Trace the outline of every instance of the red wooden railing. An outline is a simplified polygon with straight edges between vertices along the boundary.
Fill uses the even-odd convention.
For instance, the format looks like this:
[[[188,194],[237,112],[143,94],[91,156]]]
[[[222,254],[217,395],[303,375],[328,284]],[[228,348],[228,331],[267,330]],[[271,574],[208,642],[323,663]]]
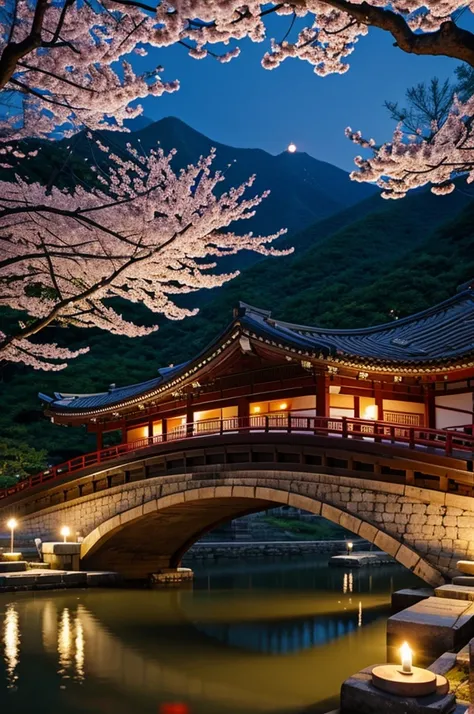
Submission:
[[[304,433],[319,436],[326,436],[359,439],[381,443],[405,446],[410,449],[427,449],[436,454],[470,460],[474,459],[474,435],[453,429],[440,430],[345,417],[309,417],[278,414],[274,416],[253,416],[241,418],[216,419],[185,424],[165,435],[158,435],[130,443],[113,446],[80,456],[55,466],[19,482],[14,486],[0,490],[0,500],[41,484],[52,482],[62,479],[69,474],[74,474],[87,468],[101,465],[133,452],[148,448],[157,444],[172,442],[214,434],[269,432]]]

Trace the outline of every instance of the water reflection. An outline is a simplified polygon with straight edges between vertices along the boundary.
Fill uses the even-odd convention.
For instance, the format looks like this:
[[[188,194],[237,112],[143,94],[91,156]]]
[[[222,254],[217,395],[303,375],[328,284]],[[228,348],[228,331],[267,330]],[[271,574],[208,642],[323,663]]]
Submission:
[[[354,588],[354,580],[352,571],[344,573],[343,578],[343,592],[344,594],[349,593],[347,592],[352,593]]]
[[[370,594],[367,576],[333,571],[314,561],[304,563],[261,562],[197,568],[194,591],[98,590],[26,594],[12,606],[0,596],[0,615],[4,621],[4,648],[0,663],[0,710],[8,704],[15,714],[31,714],[34,686],[42,690],[35,714],[61,710],[61,714],[105,714],[155,714],[163,701],[186,701],[192,714],[291,714],[308,709],[315,714],[333,709],[341,681],[360,667],[383,659],[385,650],[385,621],[388,614],[390,576],[395,588],[417,584],[416,578],[406,571],[375,573]],[[2,689],[3,672],[9,689]]]
[[[85,656],[84,652],[85,646],[83,626],[80,619],[80,615],[78,614],[75,621],[76,633],[75,644],[76,652],[75,650],[76,679],[79,681],[83,681],[84,677],[84,670]]]
[[[9,604],[6,609],[4,621],[4,652],[6,668],[7,688],[15,688],[18,677],[17,669],[19,661],[20,640],[19,614],[14,604]]]

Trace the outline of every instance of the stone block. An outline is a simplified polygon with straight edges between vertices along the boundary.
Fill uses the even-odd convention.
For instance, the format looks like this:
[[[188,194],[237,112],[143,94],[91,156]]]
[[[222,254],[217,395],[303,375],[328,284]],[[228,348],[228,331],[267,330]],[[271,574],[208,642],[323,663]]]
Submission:
[[[436,597],[459,599],[459,600],[474,601],[474,587],[467,585],[461,585],[452,583],[454,584],[446,584],[435,589],[435,593]]]
[[[447,651],[458,649],[468,642],[474,635],[474,603],[449,598],[429,597],[390,617],[387,623],[387,641],[389,646],[396,645],[407,640],[413,648],[425,656],[436,657]]]
[[[60,571],[54,572],[43,572],[35,574],[37,584],[50,585],[57,585],[63,582],[64,572]]]
[[[405,545],[401,545],[396,554],[397,561],[403,565],[408,569],[413,570],[420,560],[420,556],[415,552],[409,548]]]
[[[345,528],[353,533],[357,535],[363,522],[360,519],[352,515],[342,512],[339,523],[341,527]],[[290,503],[291,506],[291,500]]]
[[[397,540],[381,531],[380,530],[375,538],[374,544],[386,553],[390,555],[395,556],[397,552],[400,547],[400,544]]]
[[[121,580],[119,573],[103,571],[105,572],[86,572],[87,580],[87,585],[90,587],[95,587],[114,586],[120,584]]]
[[[321,512],[321,504],[311,498],[297,494],[290,493],[288,500],[288,505],[297,508],[304,510],[317,515]]]
[[[420,560],[412,572],[419,577],[431,586],[436,587],[444,584],[444,579],[438,570],[425,561],[420,559]]]
[[[360,527],[358,535],[363,538],[371,542],[374,542],[376,536],[379,530],[374,526],[368,523],[363,522]]]
[[[65,572],[62,577],[64,582],[67,587],[85,587],[88,583],[87,576],[87,572],[79,571],[73,571],[69,572]]]
[[[452,584],[455,585],[474,587],[474,576],[455,576],[452,580]]]
[[[235,497],[254,499],[255,497],[255,487],[247,486],[234,486],[232,494],[234,498]]]
[[[6,561],[0,561],[0,573],[6,573],[23,572],[27,570],[27,561],[14,561],[10,562]]]
[[[339,509],[325,503],[322,505],[321,514],[322,516],[335,523],[338,524],[341,516],[341,512]]]
[[[447,493],[445,496],[445,504],[447,507],[451,507],[460,509],[465,510],[469,510],[472,504],[472,500],[470,497],[462,496],[454,494]]]
[[[453,694],[434,694],[427,696],[414,698],[400,697],[377,689],[372,683],[371,673],[375,665],[352,676],[343,683],[341,691],[340,714],[394,714],[450,714],[454,709],[457,703]]]
[[[71,543],[57,542],[44,542],[41,547],[42,549],[42,554],[67,555],[71,555],[80,554],[81,544],[72,542]]]
[[[30,571],[25,573],[13,573],[9,575],[5,576],[5,586],[8,590],[12,590],[18,588],[32,588],[37,582],[37,574],[30,574]]]
[[[474,575],[474,561],[461,560],[456,563],[456,567],[458,571],[466,575]]]
[[[433,596],[434,592],[432,588],[412,588],[414,589],[406,588],[392,593],[391,600],[391,614],[395,614],[421,601]]]

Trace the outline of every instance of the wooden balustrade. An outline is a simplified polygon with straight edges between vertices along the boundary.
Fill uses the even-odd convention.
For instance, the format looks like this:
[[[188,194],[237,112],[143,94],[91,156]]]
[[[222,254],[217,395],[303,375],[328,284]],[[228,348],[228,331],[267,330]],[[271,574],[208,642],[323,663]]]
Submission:
[[[347,417],[338,418],[334,417],[302,416],[277,414],[261,416],[259,415],[242,418],[233,417],[221,420],[215,419],[204,422],[194,422],[183,425],[168,433],[145,438],[131,443],[120,444],[83,455],[47,469],[40,473],[23,480],[14,486],[0,490],[0,500],[41,484],[58,480],[69,474],[75,474],[87,468],[113,461],[133,452],[147,449],[165,442],[174,442],[192,438],[196,439],[215,434],[220,435],[236,433],[281,432],[307,434],[345,439],[356,439],[404,447],[413,450],[422,450],[427,453],[472,461],[474,457],[474,435],[471,427],[470,433],[454,429],[438,430],[420,426],[411,426]]]

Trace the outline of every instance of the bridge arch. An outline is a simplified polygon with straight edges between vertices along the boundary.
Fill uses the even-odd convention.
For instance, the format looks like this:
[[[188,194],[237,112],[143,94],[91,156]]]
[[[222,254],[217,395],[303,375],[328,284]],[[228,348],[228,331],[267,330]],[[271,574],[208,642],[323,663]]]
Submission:
[[[82,545],[81,560],[85,568],[118,570],[128,577],[143,577],[160,569],[177,567],[186,551],[206,532],[225,522],[237,517],[280,505],[288,505],[322,516],[373,543],[428,583],[435,586],[445,582],[442,573],[421,553],[409,543],[389,532],[381,510],[377,511],[380,519],[378,523],[349,511],[328,492],[326,498],[295,492],[306,488],[293,479],[276,481],[275,485],[258,485],[258,480],[228,478],[219,481],[219,485],[195,484],[186,476],[176,480],[177,489],[172,493],[144,500],[138,505],[133,505],[104,520],[89,532]],[[388,492],[393,489],[390,484],[372,483],[372,488]],[[359,496],[355,503],[363,503],[364,489],[358,484]],[[349,491],[350,485],[341,486]],[[348,483],[356,479],[343,479]],[[365,481],[365,494],[369,490]]]

